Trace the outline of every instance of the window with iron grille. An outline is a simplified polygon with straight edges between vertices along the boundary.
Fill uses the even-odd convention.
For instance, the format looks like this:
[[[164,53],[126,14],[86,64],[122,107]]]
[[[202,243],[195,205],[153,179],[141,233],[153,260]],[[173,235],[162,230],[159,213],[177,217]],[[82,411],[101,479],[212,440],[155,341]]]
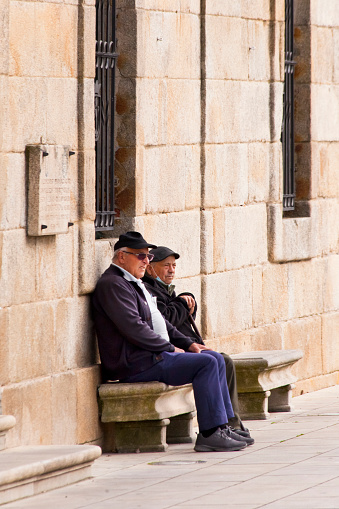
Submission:
[[[95,225],[96,231],[105,231],[112,230],[114,226],[114,124],[115,98],[115,71],[117,55],[116,50],[116,11],[115,0],[96,0],[96,65],[95,88],[95,140],[96,162],[96,216]]]
[[[283,211],[287,211],[294,210],[295,206],[295,172],[294,149],[294,71],[295,63],[293,59],[294,54],[293,41],[294,35],[293,0],[285,0],[285,69],[284,88],[283,111],[282,139],[283,161]]]

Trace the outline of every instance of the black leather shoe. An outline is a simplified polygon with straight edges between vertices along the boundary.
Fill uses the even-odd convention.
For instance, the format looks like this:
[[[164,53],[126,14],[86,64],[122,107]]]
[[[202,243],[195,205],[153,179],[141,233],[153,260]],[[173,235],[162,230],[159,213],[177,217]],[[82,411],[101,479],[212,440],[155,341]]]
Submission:
[[[217,451],[221,452],[232,451],[237,451],[243,449],[247,446],[246,442],[232,439],[231,437],[224,433],[224,430],[217,429],[212,435],[206,438],[200,433],[198,434],[194,450],[198,452],[208,452]]]

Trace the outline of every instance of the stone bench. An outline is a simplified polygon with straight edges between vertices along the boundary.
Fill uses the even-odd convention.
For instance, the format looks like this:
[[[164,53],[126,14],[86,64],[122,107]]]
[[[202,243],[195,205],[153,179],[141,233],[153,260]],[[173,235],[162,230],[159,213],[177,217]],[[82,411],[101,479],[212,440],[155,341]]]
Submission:
[[[291,403],[293,384],[297,379],[291,372],[291,367],[303,356],[303,352],[299,350],[273,350],[271,351],[254,351],[236,354],[231,356],[235,364],[236,369],[240,414],[243,419],[266,419],[270,416],[269,412],[291,411],[292,407]]]
[[[175,387],[159,382],[125,383],[114,382],[102,384],[98,389],[99,405],[104,432],[104,441],[103,448],[105,452],[165,452],[169,443],[191,443],[193,439],[193,418],[195,414],[195,403],[191,384]]]

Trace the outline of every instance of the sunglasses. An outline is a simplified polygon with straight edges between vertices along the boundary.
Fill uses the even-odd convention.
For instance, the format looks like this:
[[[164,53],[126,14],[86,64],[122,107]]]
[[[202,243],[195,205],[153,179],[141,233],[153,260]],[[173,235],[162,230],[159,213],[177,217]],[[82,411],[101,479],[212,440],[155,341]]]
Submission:
[[[137,257],[140,261],[144,261],[146,258],[147,257],[149,262],[153,261],[154,255],[152,254],[146,253],[148,254],[142,253],[135,253],[124,251],[122,251],[123,253],[128,254],[132,254]]]

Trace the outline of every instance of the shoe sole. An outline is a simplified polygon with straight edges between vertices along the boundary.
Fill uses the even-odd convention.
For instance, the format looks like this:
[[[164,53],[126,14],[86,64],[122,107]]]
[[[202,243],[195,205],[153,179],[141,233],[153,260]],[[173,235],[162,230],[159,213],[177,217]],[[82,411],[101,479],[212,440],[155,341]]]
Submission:
[[[227,448],[223,448],[204,446],[195,446],[194,449],[197,452],[232,452],[242,450],[245,448],[246,448],[247,444],[245,442],[244,445],[242,447],[236,446],[231,447]]]

